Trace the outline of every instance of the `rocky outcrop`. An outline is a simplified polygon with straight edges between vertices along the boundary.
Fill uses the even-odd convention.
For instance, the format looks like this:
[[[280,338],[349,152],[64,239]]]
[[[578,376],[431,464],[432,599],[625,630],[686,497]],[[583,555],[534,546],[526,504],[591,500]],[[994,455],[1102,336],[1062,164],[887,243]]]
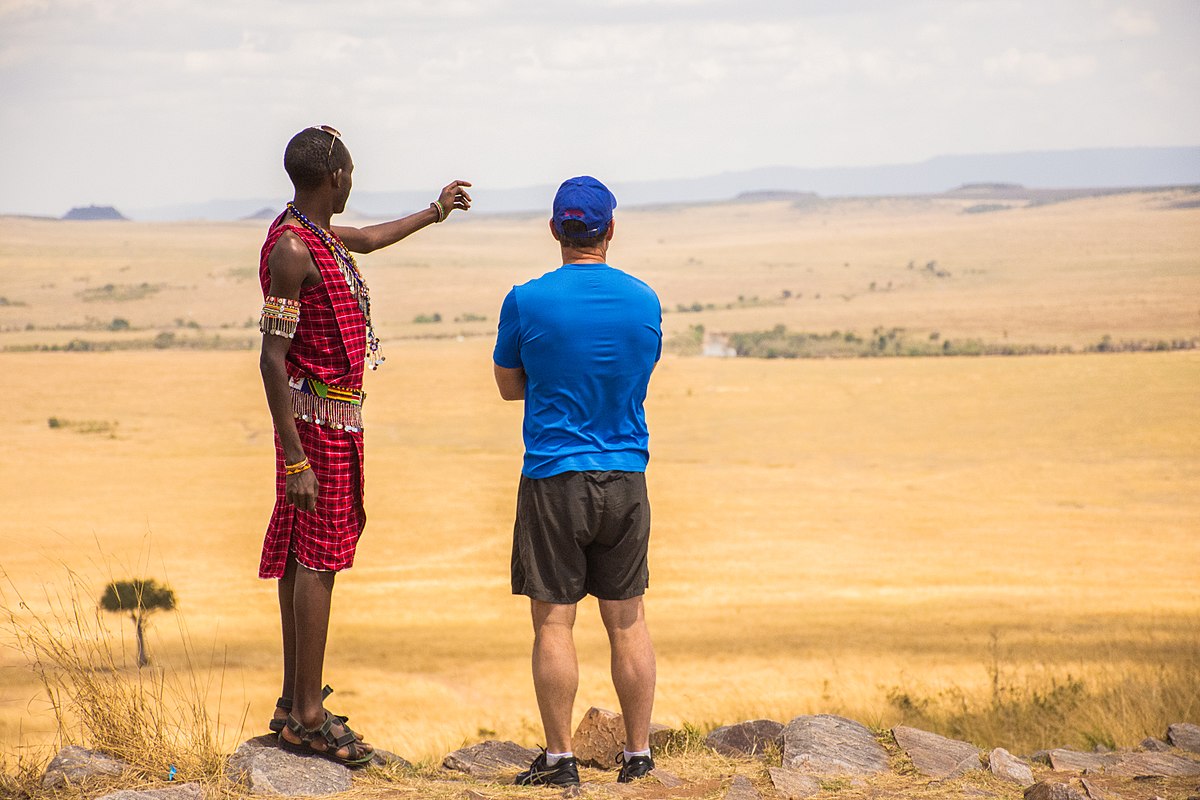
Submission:
[[[119,776],[128,766],[125,762],[103,753],[75,745],[68,745],[60,750],[51,761],[42,777],[42,788],[51,789],[71,784],[77,785],[93,778]]]
[[[706,737],[705,744],[720,754],[735,757],[746,755],[755,756],[762,756],[768,747],[774,746],[780,747],[784,725],[773,720],[760,719],[717,728]]]
[[[782,767],[812,775],[869,775],[887,771],[889,767],[887,753],[868,728],[857,722],[833,715],[816,715],[796,717],[784,728]]]
[[[905,726],[898,726],[891,730],[900,748],[909,756],[918,772],[928,777],[940,779],[959,776],[969,771],[981,769],[982,765],[977,747],[968,743],[943,737],[937,734]]]

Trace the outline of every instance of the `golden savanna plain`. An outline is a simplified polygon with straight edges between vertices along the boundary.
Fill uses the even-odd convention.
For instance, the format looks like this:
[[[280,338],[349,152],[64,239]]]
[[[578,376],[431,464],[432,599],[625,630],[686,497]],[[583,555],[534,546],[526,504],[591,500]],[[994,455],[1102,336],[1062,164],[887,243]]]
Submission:
[[[768,201],[619,210],[610,263],[645,279],[662,297],[667,350],[650,384],[652,539],[648,617],[660,659],[656,720],[697,726],[831,711],[884,727],[951,698],[984,710],[1009,689],[1084,685],[1098,694],[1134,679],[1148,689],[1083,733],[1124,746],[1158,734],[1180,709],[1155,706],[1155,676],[1200,665],[1200,350],[1080,353],[1100,342],[1188,342],[1200,335],[1200,210],[1182,190],[1117,194],[968,214],[972,201],[951,197]],[[75,598],[88,615],[111,578],[154,577],[175,589],[179,610],[154,616],[148,644],[155,668],[192,674],[228,748],[264,730],[280,686],[275,585],[255,578],[262,534],[273,500],[272,432],[257,370],[258,251],[267,223],[74,223],[9,217],[0,236],[0,358],[6,386],[0,545],[6,625],[0,655],[0,751],[49,749],[56,727],[42,686],[12,632]],[[531,633],[526,602],[508,591],[510,536],[520,457],[521,406],[498,399],[489,358],[499,304],[508,288],[558,266],[544,216],[471,213],[361,259],[388,361],[366,381],[367,527],[354,568],[338,578],[325,678],[337,689],[329,704],[378,744],[417,761],[485,737],[541,742],[528,664]],[[780,325],[793,332],[852,332],[866,339],[900,327],[913,339],[1069,347],[1076,353],[1012,357],[716,358],[688,355],[687,343]],[[576,629],[582,666],[576,718],[589,706],[616,707],[595,603],[585,603]],[[132,654],[130,621],[111,615],[103,622]],[[1008,745],[1003,727],[983,746]]]

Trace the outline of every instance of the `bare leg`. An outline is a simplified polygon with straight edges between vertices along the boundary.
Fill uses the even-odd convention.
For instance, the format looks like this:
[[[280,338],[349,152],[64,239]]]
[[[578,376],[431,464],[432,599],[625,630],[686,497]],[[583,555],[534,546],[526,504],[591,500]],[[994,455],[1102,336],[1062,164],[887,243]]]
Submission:
[[[571,718],[573,705],[578,687],[578,667],[573,637],[573,627],[576,617],[576,605],[554,604],[531,599],[531,610],[535,636],[532,658],[534,686],[546,736],[546,745],[549,752],[562,753],[572,751]]]
[[[649,733],[656,682],[656,665],[654,652],[645,619],[642,596],[620,601],[599,600],[600,612],[610,640],[612,678],[619,700],[626,730],[626,750],[633,752],[649,749]]]
[[[283,577],[279,580],[278,591],[282,628],[283,660],[283,681],[281,696],[289,699],[294,697],[295,687],[296,645],[296,626],[294,606],[294,599],[296,564],[295,560],[289,558]],[[287,711],[276,707],[274,717],[280,719],[286,718]]]
[[[327,637],[333,587],[336,573],[315,571],[298,564],[295,568],[293,601],[295,633],[295,671],[292,716],[303,726],[310,729],[318,727],[325,718],[321,692],[323,684],[323,662]],[[290,741],[297,742],[298,738],[286,728],[283,735]],[[334,725],[332,731],[336,736],[344,732],[341,725]],[[324,742],[314,742],[314,749],[325,750]],[[338,752],[347,756],[349,748],[344,748]]]

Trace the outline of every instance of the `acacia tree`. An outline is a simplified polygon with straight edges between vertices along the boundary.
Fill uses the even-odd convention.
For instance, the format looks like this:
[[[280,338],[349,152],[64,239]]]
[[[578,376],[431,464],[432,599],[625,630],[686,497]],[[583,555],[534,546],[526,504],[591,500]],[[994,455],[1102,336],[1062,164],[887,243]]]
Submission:
[[[175,595],[172,589],[152,579],[146,580],[135,579],[110,582],[107,586],[99,602],[103,609],[112,612],[127,612],[135,625],[138,654],[138,666],[143,667],[149,664],[144,638],[145,619],[151,613],[158,610],[173,610],[176,605]]]

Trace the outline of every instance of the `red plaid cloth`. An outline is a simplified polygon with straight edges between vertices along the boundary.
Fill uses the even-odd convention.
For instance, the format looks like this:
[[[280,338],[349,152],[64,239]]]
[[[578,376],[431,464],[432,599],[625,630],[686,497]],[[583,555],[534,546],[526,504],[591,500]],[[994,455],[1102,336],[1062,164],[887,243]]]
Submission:
[[[304,450],[319,483],[317,506],[312,512],[300,512],[285,499],[284,453],[276,433],[276,504],[266,531],[259,571],[259,578],[282,578],[289,556],[308,569],[337,572],[352,567],[356,546],[365,524],[362,432],[339,430],[297,420],[296,425]],[[301,290],[300,322],[287,356],[286,367],[290,377],[310,376],[322,382],[355,389],[362,388],[366,348],[365,319],[333,256],[317,236],[300,227],[279,224],[283,215],[274,222],[260,254],[260,279],[265,298],[271,285],[267,259],[282,234],[289,230],[299,237],[307,246],[324,282]]]

